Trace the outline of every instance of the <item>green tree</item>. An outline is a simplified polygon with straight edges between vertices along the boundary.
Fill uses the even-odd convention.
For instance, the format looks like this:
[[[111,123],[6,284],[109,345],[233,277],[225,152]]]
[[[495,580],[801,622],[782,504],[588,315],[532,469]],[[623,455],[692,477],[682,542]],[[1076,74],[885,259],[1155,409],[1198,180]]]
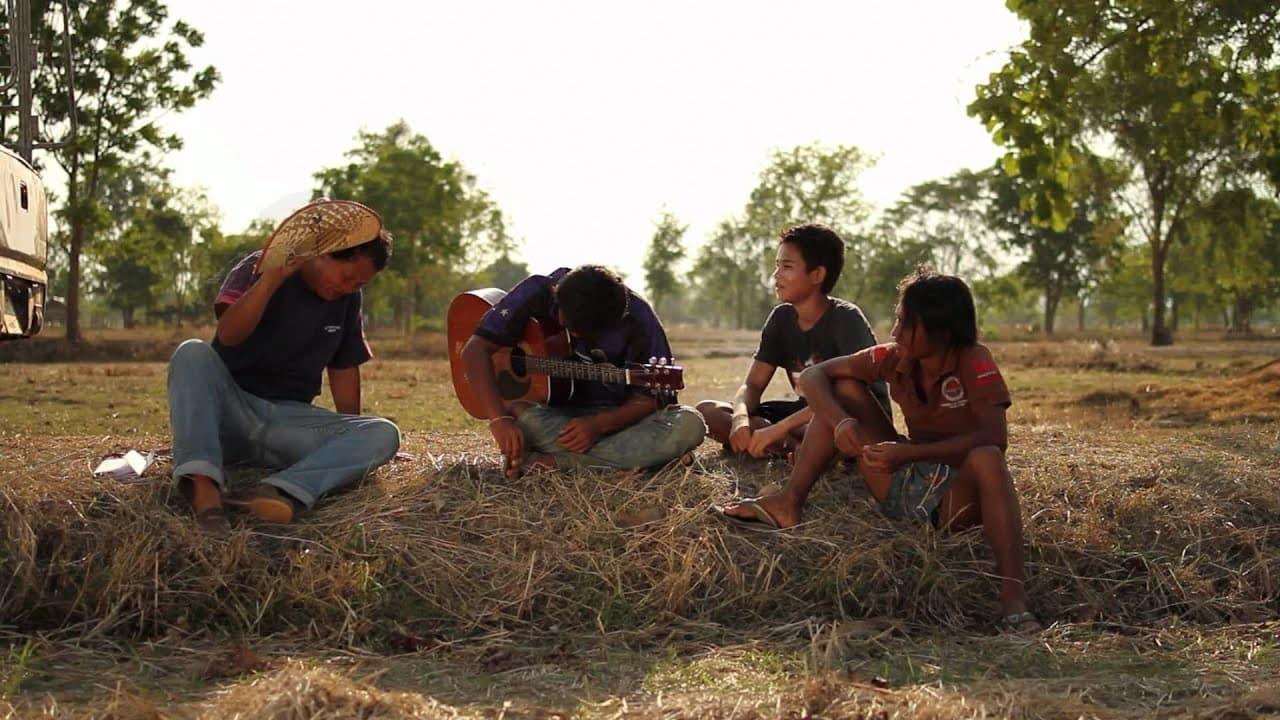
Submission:
[[[168,9],[162,0],[107,0],[69,3],[76,92],[74,108],[69,103],[64,73],[53,71],[36,73],[32,85],[49,138],[70,141],[53,155],[66,176],[63,203],[57,212],[67,231],[67,338],[73,342],[81,340],[79,315],[83,269],[82,256],[93,252],[95,239],[109,229],[110,215],[102,205],[105,178],[149,149],[163,152],[181,147],[181,138],[158,125],[161,116],[189,108],[212,92],[219,78],[213,66],[195,70],[185,55],[189,49],[203,45],[202,33],[182,21],[169,22]],[[35,49],[45,68],[63,68],[66,56],[61,19],[50,0],[32,0],[32,20]],[[72,113],[79,128],[74,138],[70,135]]]
[[[824,223],[836,231],[846,240],[846,268],[842,283],[859,279],[866,249],[858,246],[871,212],[857,185],[859,175],[873,164],[871,158],[854,146],[827,146],[816,143],[773,152],[741,214],[721,222],[709,240],[699,250],[689,277],[699,312],[711,312],[717,320],[735,327],[757,327],[774,302],[771,279],[779,231],[798,223]]]
[[[512,249],[513,244],[506,231],[502,213],[486,193],[476,187],[476,180],[457,161],[446,161],[424,136],[414,131],[402,120],[379,132],[359,132],[356,147],[347,153],[347,164],[317,171],[314,196],[358,200],[380,212],[387,228],[394,236],[393,254],[388,273],[381,273],[369,289],[372,295],[389,282],[383,275],[395,275],[390,284],[396,284],[402,301],[395,308],[396,322],[405,334],[411,333],[419,307],[429,291],[440,290],[440,282],[462,269],[477,271]]]
[[[1009,7],[1030,24],[1030,38],[1011,53],[1005,66],[980,87],[969,111],[982,119],[1005,150],[1005,171],[1026,179],[1032,189],[1026,205],[1039,219],[1062,231],[1074,211],[1069,171],[1080,150],[1116,157],[1135,171],[1122,199],[1128,202],[1149,250],[1152,299],[1151,343],[1170,344],[1173,337],[1166,324],[1166,262],[1180,225],[1209,180],[1239,168],[1262,170],[1275,152],[1274,138],[1280,137],[1280,83],[1276,52],[1280,29],[1280,9],[1274,2],[1240,2],[1141,0],[1009,0]]]
[[[989,250],[995,245],[988,221],[988,208],[991,201],[991,183],[987,173],[963,169],[943,179],[923,182],[906,190],[901,198],[885,212],[880,221],[881,232],[896,242],[929,249],[927,262],[943,272],[971,277],[984,275],[992,271],[995,261]]]
[[[757,310],[762,287],[757,269],[758,249],[747,234],[732,220],[722,220],[709,239],[700,247],[687,277],[689,286],[693,289],[693,300],[697,316],[709,320],[716,326],[726,325],[735,328],[747,327],[755,320],[748,316]]]
[[[1125,247],[1116,257],[1107,262],[1105,271],[1094,290],[1091,298],[1099,313],[1111,328],[1132,318],[1140,320],[1142,331],[1148,331],[1151,325],[1151,282],[1149,248],[1144,244]]]
[[[1222,189],[1191,213],[1187,227],[1190,238],[1186,245],[1189,264],[1208,277],[1208,285],[1230,310],[1230,331],[1248,335],[1252,330],[1251,319],[1254,311],[1280,296],[1280,205],[1270,199],[1258,197],[1251,188]]]
[[[864,240],[865,253],[862,259],[860,275],[856,278],[842,276],[837,292],[847,282],[858,282],[860,289],[859,293],[841,296],[855,299],[871,321],[876,324],[892,324],[897,297],[897,287],[900,281],[916,267],[933,263],[932,248],[927,240],[912,237],[897,238],[881,232]]]
[[[201,241],[193,250],[193,291],[192,304],[197,315],[212,319],[212,309],[223,280],[235,263],[251,253],[262,248],[275,225],[271,220],[256,219],[244,231],[234,234],[224,234],[215,227],[206,230],[203,234]]]
[[[989,213],[989,222],[1007,248],[1021,252],[1023,257],[1016,270],[1030,287],[1040,290],[1043,316],[1041,326],[1046,335],[1054,334],[1057,309],[1064,298],[1077,296],[1083,307],[1085,290],[1097,282],[1097,275],[1104,260],[1121,250],[1125,223],[1114,203],[1114,193],[1125,177],[1114,162],[1089,156],[1073,164],[1072,193],[1075,203],[1071,219],[1062,230],[1036,222],[1023,201],[1027,190],[1018,178],[1007,175],[998,166],[987,174],[993,190]]]
[[[785,150],[775,151],[762,171],[745,207],[739,228],[755,246],[764,306],[768,307],[772,302],[770,277],[773,271],[778,232],[791,225],[803,223],[823,223],[839,233],[846,242],[846,262],[856,266],[862,254],[855,243],[865,229],[872,210],[860,191],[858,180],[862,173],[873,166],[875,160],[855,146],[839,145],[829,147],[818,142]],[[850,277],[857,277],[857,267],[849,268]]]
[[[677,267],[687,254],[682,240],[689,227],[680,222],[674,214],[664,209],[657,223],[644,260],[644,267],[646,287],[655,308],[661,315],[666,301],[679,295],[680,285],[677,274]]]
[[[140,153],[140,157],[103,172],[100,206],[110,220],[99,233],[94,263],[88,274],[93,291],[101,295],[105,305],[120,311],[127,328],[135,325],[134,310],[141,308],[152,317],[168,303],[175,321],[180,321],[189,305],[195,282],[194,253],[199,237],[216,226],[216,212],[201,192],[176,187],[171,182],[169,169],[154,163],[147,153]]]
[[[529,269],[526,263],[512,260],[508,254],[503,254],[491,263],[483,272],[485,282],[495,287],[506,290],[511,288],[530,275]]]

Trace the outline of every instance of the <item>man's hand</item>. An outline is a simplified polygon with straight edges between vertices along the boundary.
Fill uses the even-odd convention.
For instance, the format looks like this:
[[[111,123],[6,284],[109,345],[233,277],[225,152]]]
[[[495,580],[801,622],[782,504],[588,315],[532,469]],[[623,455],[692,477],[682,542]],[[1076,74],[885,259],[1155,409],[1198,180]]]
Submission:
[[[511,465],[518,467],[522,464],[524,453],[524,438],[522,432],[514,419],[508,415],[490,420],[489,428],[502,454],[509,460]]]
[[[579,453],[584,453],[594,445],[602,434],[601,430],[594,417],[589,415],[574,418],[567,423],[559,434],[558,441],[561,445],[572,452]]]
[[[764,458],[773,447],[784,440],[786,435],[785,431],[781,431],[778,425],[771,425],[754,431],[751,436],[748,451],[750,455],[756,458]]]
[[[732,431],[729,438],[729,443],[731,450],[735,453],[744,453],[749,451],[754,433],[752,429],[749,425],[744,425]]]
[[[893,441],[887,441],[865,446],[863,450],[863,456],[866,462],[868,469],[874,472],[889,474],[908,460],[908,446],[904,443]]]
[[[278,267],[263,270],[260,276],[259,282],[264,282],[274,289],[278,289],[285,281],[302,267],[310,257],[291,253],[286,263]]]
[[[845,418],[836,425],[833,431],[835,445],[838,451],[848,457],[856,457],[864,452],[864,447],[858,436],[856,419],[850,418]]]

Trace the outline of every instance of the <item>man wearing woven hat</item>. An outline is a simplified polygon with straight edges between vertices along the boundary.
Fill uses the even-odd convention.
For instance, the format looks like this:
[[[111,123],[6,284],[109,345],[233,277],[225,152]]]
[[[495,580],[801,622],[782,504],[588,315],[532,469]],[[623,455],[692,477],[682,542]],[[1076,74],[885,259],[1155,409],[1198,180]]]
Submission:
[[[363,330],[361,287],[386,266],[390,253],[389,238],[380,230],[370,239],[332,252],[280,253],[270,246],[243,259],[227,274],[213,307],[218,320],[214,341],[188,340],[180,345],[170,360],[168,384],[176,484],[191,503],[199,526],[214,533],[226,529],[223,500],[227,487],[223,464],[247,461],[277,469],[249,491],[225,501],[269,522],[290,522],[299,508],[309,508],[323,495],[353,482],[390,460],[399,448],[400,430],[386,419],[361,415],[360,365],[372,358]],[[336,412],[312,405],[326,371]],[[274,252],[284,258],[276,262],[262,262]]]

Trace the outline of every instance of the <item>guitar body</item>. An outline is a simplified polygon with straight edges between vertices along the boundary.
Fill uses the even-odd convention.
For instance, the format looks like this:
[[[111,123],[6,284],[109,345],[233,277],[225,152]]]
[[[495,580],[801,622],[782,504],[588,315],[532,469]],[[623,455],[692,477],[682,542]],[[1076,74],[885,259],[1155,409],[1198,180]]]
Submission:
[[[572,395],[574,380],[527,372],[524,361],[527,356],[559,358],[570,357],[571,349],[568,334],[562,330],[546,327],[532,319],[526,326],[522,342],[514,348],[503,348],[492,357],[499,393],[505,404],[518,400],[549,404],[564,402]],[[462,348],[485,316],[507,293],[495,287],[461,293],[451,302],[447,317],[447,333],[452,380],[459,402],[471,416],[482,419],[487,417],[474,394],[461,357]]]

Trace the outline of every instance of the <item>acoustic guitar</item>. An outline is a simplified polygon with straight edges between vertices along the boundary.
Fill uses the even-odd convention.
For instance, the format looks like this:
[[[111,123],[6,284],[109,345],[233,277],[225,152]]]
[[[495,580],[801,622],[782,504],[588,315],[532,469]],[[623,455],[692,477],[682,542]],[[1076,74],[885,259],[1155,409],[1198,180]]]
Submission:
[[[651,358],[648,364],[629,363],[622,367],[609,364],[594,364],[572,359],[571,341],[567,332],[530,320],[525,329],[522,342],[515,347],[500,349],[492,358],[498,390],[504,403],[521,400],[550,404],[564,403],[572,397],[575,380],[648,388],[670,393],[683,388],[683,368],[664,359]],[[484,419],[486,415],[471,388],[461,354],[463,347],[479,325],[484,315],[507,294],[496,287],[464,292],[451,301],[447,317],[447,331],[450,365],[455,392],[462,406],[473,417]]]

